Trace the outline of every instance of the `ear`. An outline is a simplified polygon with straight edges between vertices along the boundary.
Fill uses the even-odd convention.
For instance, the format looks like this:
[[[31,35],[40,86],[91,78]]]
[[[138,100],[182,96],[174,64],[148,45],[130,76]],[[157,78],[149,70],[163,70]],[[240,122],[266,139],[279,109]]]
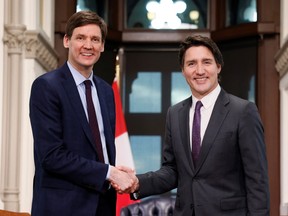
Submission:
[[[222,67],[220,64],[217,64],[218,70],[218,74],[220,74]]]
[[[104,52],[105,46],[105,42],[102,42],[101,49],[100,47],[100,52]]]
[[[63,45],[65,48],[69,48],[69,39],[67,35],[65,34],[63,38]]]

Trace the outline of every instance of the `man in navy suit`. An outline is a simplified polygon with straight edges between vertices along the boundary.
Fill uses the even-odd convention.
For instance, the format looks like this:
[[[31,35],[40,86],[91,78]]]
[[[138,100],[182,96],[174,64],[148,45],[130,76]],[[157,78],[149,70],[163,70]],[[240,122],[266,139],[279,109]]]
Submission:
[[[192,92],[192,96],[169,108],[167,115],[165,140],[163,148],[163,162],[161,167],[158,171],[137,175],[139,182],[137,190],[132,195],[134,200],[154,194],[161,194],[177,187],[177,191],[174,215],[189,216],[247,216],[269,216],[269,191],[266,153],[262,123],[257,108],[255,104],[227,93],[220,86],[218,82],[218,76],[224,64],[222,55],[216,44],[210,38],[197,35],[187,37],[181,44],[179,54],[179,59],[183,74]],[[201,100],[200,113],[197,118],[200,122],[200,127],[199,139],[194,138],[195,131],[193,127],[195,106]],[[195,140],[200,140],[200,153],[195,153]],[[118,192],[133,192],[133,189],[125,191]]]
[[[33,190],[32,215],[37,216],[83,216],[114,216],[116,207],[116,193],[111,183],[119,185],[124,190],[132,185],[134,181],[130,175],[115,168],[115,109],[113,92],[111,86],[92,73],[93,66],[98,60],[103,49],[107,32],[107,27],[104,21],[96,13],[88,11],[81,11],[71,16],[67,23],[65,35],[63,41],[64,47],[68,49],[68,60],[62,67],[38,77],[34,82],[32,86],[30,101],[30,116],[34,140],[34,149],[35,171]],[[88,121],[88,114],[84,81],[91,82],[93,106],[96,112],[100,137],[100,141],[94,138],[93,133]],[[95,149],[98,143],[102,147],[103,161]]]

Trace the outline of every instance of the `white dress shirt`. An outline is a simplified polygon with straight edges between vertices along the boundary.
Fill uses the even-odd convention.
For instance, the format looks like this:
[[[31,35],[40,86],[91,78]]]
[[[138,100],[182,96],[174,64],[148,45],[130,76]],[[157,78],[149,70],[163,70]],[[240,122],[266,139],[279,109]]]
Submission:
[[[103,152],[104,159],[106,164],[109,164],[108,154],[107,152],[105,135],[104,134],[104,127],[103,122],[100,105],[97,92],[96,86],[93,81],[93,73],[91,70],[91,76],[87,79],[91,80],[92,84],[91,89],[92,94],[92,98],[97,118],[98,124],[101,140]],[[67,61],[68,66],[71,72],[77,87],[84,109],[87,119],[88,121],[88,115],[86,97],[84,81],[88,80],[81,74]]]
[[[203,105],[200,110],[201,116],[201,126],[200,130],[201,140],[201,144],[202,146],[202,141],[209,122],[215,103],[221,90],[219,83],[216,88],[211,92],[207,95],[201,99],[201,101]],[[190,137],[190,145],[192,151],[192,128],[194,115],[196,102],[200,99],[195,98],[192,93],[192,105],[190,109],[189,117]]]

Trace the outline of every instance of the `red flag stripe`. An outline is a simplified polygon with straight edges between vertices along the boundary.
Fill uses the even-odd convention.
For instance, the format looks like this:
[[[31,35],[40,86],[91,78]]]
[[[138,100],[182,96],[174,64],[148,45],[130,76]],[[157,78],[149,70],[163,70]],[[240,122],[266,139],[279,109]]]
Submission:
[[[114,96],[116,109],[116,133],[115,135],[116,137],[126,132],[127,132],[127,130],[126,126],[122,109],[122,103],[120,97],[119,91],[118,89],[118,85],[116,80],[113,81],[112,87],[114,92]]]
[[[126,125],[122,108],[122,105],[120,96],[118,86],[116,79],[115,79],[112,85],[113,90],[114,94],[116,113],[116,129],[115,134],[116,156],[116,165],[120,165],[127,166],[133,169],[134,169],[134,163],[132,154],[128,135]],[[116,215],[116,216],[120,216],[121,210],[124,207],[130,204],[135,203],[135,201],[131,200],[129,194],[117,194]]]

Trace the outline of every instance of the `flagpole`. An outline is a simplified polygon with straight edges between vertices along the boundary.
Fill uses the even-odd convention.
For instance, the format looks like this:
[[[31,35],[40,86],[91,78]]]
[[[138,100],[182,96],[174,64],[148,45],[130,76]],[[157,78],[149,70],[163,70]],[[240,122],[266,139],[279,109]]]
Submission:
[[[119,86],[120,80],[120,58],[122,55],[124,49],[120,49],[116,57],[115,72],[115,78],[113,82],[112,86],[114,93],[115,104],[116,112],[116,125],[115,136],[116,158],[116,165],[123,165],[135,169],[135,167],[128,134],[122,106],[120,94],[120,84]],[[116,216],[120,216],[121,209],[126,206],[136,202],[137,201],[130,200],[129,194],[117,194]]]
[[[115,78],[117,82],[118,87],[120,88],[120,67],[119,58],[119,54],[117,54],[116,59],[115,72],[116,70]]]

